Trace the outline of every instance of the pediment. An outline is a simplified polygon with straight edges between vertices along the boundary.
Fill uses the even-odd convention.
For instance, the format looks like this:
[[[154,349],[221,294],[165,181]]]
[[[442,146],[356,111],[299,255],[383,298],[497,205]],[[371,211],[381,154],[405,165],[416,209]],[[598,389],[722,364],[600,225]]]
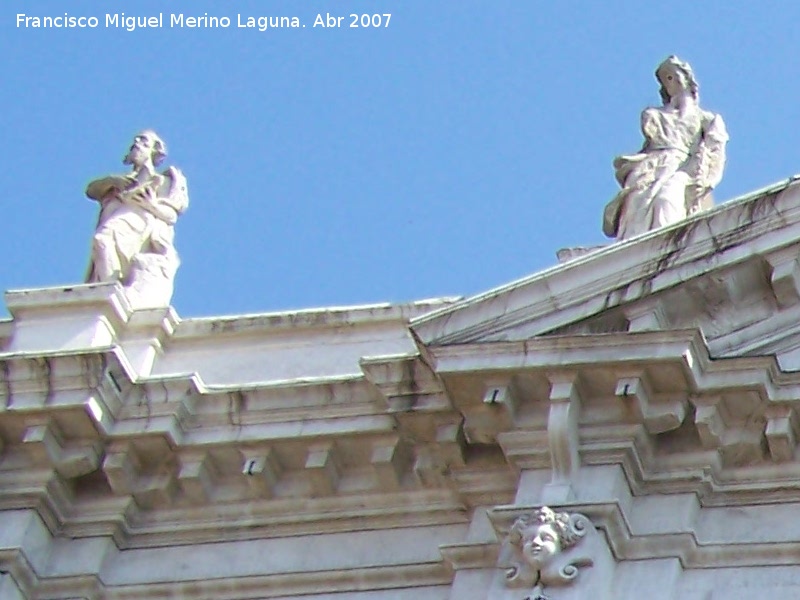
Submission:
[[[421,343],[427,346],[519,341],[546,336],[669,330],[699,328],[713,357],[776,354],[788,357],[781,363],[784,368],[800,370],[800,180],[795,177],[733,200],[671,226],[621,242],[614,243],[538,273],[462,301],[412,321],[412,328]]]

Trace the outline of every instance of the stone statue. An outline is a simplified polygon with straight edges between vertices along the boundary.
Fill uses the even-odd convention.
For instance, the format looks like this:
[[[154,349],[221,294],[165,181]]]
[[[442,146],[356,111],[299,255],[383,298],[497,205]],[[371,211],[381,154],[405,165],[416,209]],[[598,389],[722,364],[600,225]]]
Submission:
[[[606,235],[622,240],[656,228],[672,224],[712,205],[711,191],[721,180],[725,162],[725,148],[728,137],[723,119],[718,115],[699,108],[698,86],[690,65],[671,55],[657,68],[655,75],[659,83],[663,106],[644,109],[641,118],[641,128],[646,141],[638,154],[617,157],[614,161],[615,175],[622,189],[605,208],[603,219],[603,230]]]
[[[187,207],[189,202],[185,177],[178,169],[171,167],[161,174],[155,170],[166,156],[166,145],[155,132],[148,130],[136,135],[123,163],[133,167],[129,174],[107,176],[93,181],[87,186],[86,196],[100,203],[100,212],[93,240],[90,264],[86,279],[88,283],[118,281],[125,287],[130,301],[136,306],[167,306],[172,294],[174,277],[179,264],[179,258],[174,246],[174,226],[178,217]]]
[[[585,516],[554,511],[545,505],[532,513],[518,518],[512,526],[507,539],[507,544],[510,550],[502,560],[507,569],[505,577],[506,585],[512,587],[531,586],[531,598],[544,598],[544,585],[565,585],[573,581],[579,574],[578,566],[590,566],[594,562],[587,556],[579,556],[569,551],[578,544],[593,527]]]

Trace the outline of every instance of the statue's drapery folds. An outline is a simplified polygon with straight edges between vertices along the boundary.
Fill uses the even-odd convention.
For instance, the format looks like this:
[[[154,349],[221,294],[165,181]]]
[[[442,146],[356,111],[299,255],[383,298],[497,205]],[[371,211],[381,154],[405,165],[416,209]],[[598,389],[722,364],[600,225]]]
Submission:
[[[728,136],[723,119],[718,115],[701,109],[699,105],[698,86],[690,66],[672,55],[657,68],[655,75],[660,84],[663,106],[647,108],[642,112],[641,127],[645,141],[640,153],[617,157],[614,161],[615,176],[622,189],[606,207],[603,216],[603,230],[606,236],[626,239],[653,229],[674,223],[712,205],[711,191],[721,180],[725,163],[725,149]]]
[[[154,131],[145,131],[136,136],[124,162],[133,166],[129,174],[107,176],[93,181],[87,186],[86,196],[100,203],[100,212],[93,240],[90,264],[86,279],[88,283],[118,281],[126,287],[130,301],[137,306],[168,306],[172,294],[174,277],[179,265],[179,258],[174,246],[174,224],[188,206],[187,180],[178,169],[171,167],[159,174],[155,169],[166,156],[165,144]]]

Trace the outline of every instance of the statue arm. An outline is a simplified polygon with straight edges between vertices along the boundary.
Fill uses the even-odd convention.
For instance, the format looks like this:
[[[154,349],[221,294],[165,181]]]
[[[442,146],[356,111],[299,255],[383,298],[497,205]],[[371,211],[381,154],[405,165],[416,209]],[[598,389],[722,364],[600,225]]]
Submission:
[[[188,193],[185,178],[178,169],[170,167],[162,177],[166,180],[160,185],[146,188],[146,201],[140,203],[143,208],[161,220],[171,225],[175,224],[178,217],[188,206]],[[167,190],[166,194],[162,195],[165,185]]]
[[[166,204],[178,215],[182,214],[188,207],[189,202],[187,182],[185,177],[180,170],[174,167],[170,167],[165,174],[170,181],[168,195],[161,201]]]
[[[151,196],[148,202],[142,203],[141,206],[156,217],[170,225],[174,225],[177,220],[177,213],[169,204],[163,201],[163,199]]]
[[[724,122],[720,116],[705,112],[703,122],[702,137],[695,151],[684,169],[690,174],[692,181],[687,189],[686,206],[689,215],[708,208],[712,205],[711,191],[721,181],[726,160],[726,145],[728,137]]]
[[[698,158],[697,185],[711,190],[721,181],[726,160],[726,144],[729,138],[724,122],[719,115],[713,115],[708,122],[704,123],[703,138],[698,150]]]
[[[658,109],[650,108],[646,108],[641,114],[640,125],[644,140],[642,148],[640,152],[647,152],[653,140],[663,134],[659,117]]]
[[[126,176],[113,175],[100,178],[92,181],[88,184],[85,192],[87,197],[93,200],[100,201],[104,200],[110,195],[114,194],[124,189],[130,184],[130,178]]]

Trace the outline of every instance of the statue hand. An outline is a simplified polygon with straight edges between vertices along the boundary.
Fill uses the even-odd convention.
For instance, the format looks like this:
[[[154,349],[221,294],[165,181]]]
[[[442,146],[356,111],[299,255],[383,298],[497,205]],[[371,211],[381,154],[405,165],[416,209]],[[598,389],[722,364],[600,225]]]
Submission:
[[[133,204],[145,207],[154,205],[157,200],[157,194],[151,186],[147,185],[140,185],[128,190],[124,193],[125,201]]]
[[[144,189],[144,198],[147,202],[151,204],[155,204],[158,198],[157,194],[152,186],[146,186]]]
[[[106,191],[105,191],[100,199],[103,203],[111,200],[118,196],[120,190],[115,187],[111,187]]]

